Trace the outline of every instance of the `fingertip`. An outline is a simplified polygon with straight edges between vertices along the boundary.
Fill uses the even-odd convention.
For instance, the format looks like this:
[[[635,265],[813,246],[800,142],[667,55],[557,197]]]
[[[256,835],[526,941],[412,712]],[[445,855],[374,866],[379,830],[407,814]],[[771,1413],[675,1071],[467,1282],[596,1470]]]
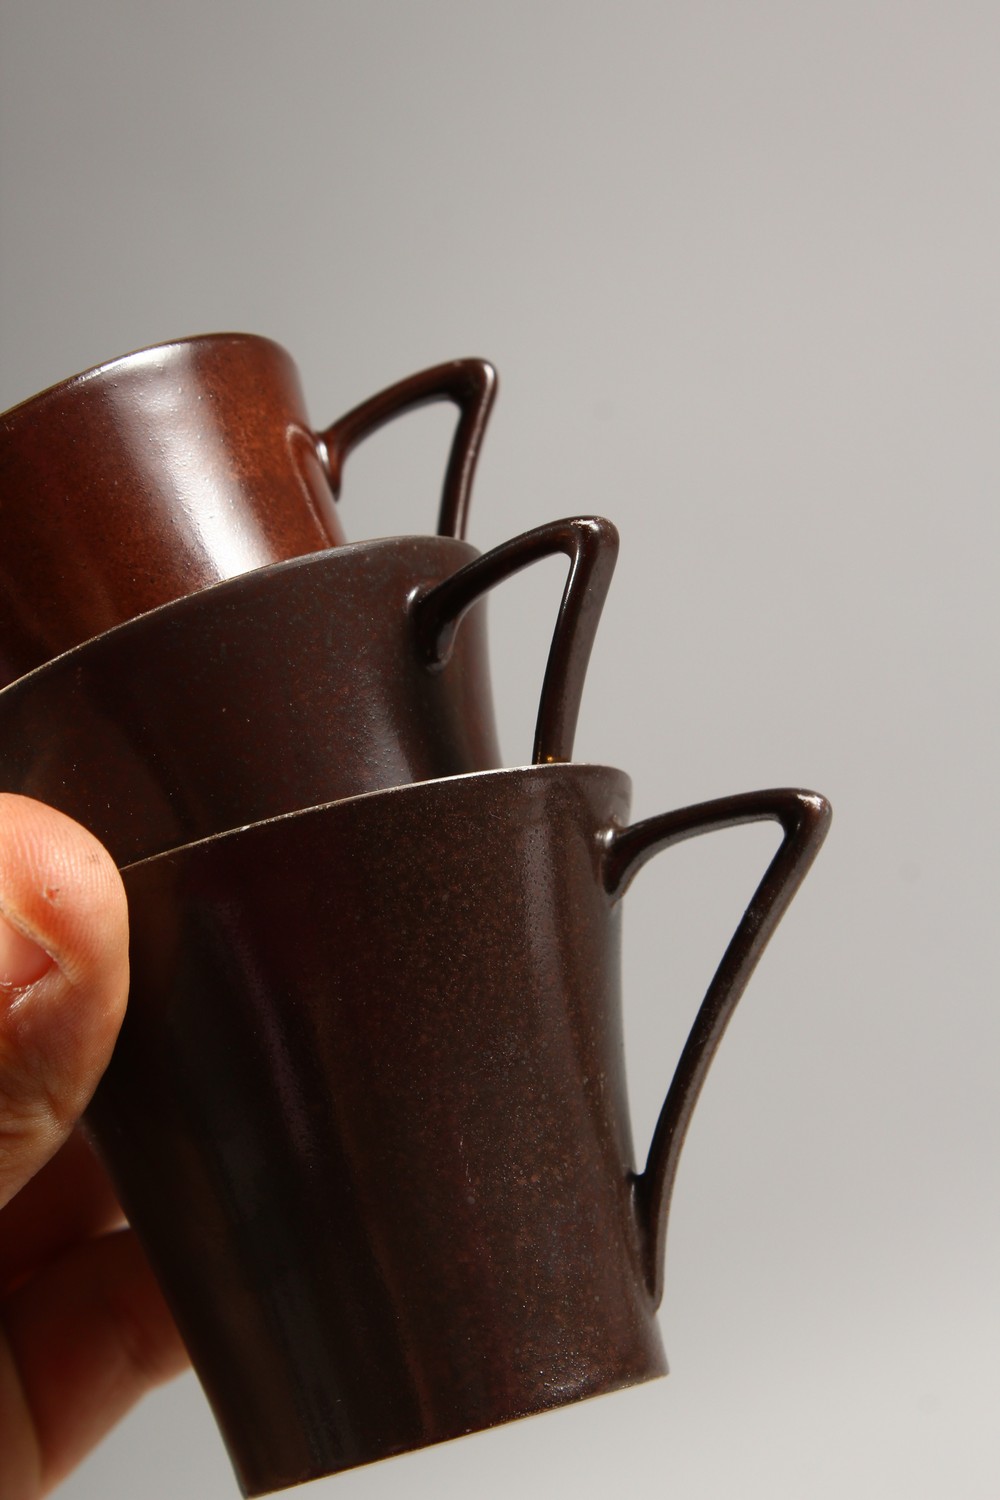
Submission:
[[[89,831],[64,814],[33,799],[10,793],[0,793],[0,910],[13,927],[48,953],[71,983],[77,985],[89,978],[94,967],[120,962],[122,946],[127,950],[127,910],[123,884],[109,853]]]
[[[26,935],[6,917],[0,907],[0,997],[20,991],[36,982],[53,965],[53,958],[35,941]]]
[[[25,797],[0,793],[0,917],[8,932],[0,942],[0,956],[9,970],[6,984],[0,984],[0,1205],[21,1188],[61,1144],[88,1103],[109,1060],[124,1015],[128,986],[128,923],[124,889],[112,859],[92,835],[63,814]]]

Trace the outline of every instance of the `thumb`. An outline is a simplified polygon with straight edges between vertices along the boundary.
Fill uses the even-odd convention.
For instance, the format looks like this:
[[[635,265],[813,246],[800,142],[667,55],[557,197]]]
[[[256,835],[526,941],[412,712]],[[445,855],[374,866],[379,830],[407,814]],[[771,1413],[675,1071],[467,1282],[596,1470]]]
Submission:
[[[8,1201],[59,1148],[86,1106],[108,1062],[124,1013],[128,984],[127,908],[121,880],[109,854],[90,833],[61,813],[25,797],[0,793],[0,1208]]]

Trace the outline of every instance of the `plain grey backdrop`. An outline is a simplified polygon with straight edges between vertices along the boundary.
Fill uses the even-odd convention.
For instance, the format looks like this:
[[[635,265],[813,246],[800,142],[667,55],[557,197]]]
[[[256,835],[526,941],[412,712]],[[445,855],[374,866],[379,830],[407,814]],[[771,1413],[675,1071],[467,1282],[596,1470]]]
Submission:
[[[340,1500],[629,1494],[779,1500],[995,1500],[1000,1491],[998,1097],[996,588],[1000,467],[1000,14],[991,0],[710,0],[602,5],[581,0],[276,3],[3,0],[0,32],[0,407],[111,356],[190,333],[233,329],[272,335],[294,354],[317,425],[406,373],[452,356],[483,354],[498,365],[502,388],[480,466],[470,538],[484,548],[546,519],[603,512],[619,525],[623,548],[588,682],[576,754],[630,771],[636,816],[730,792],[791,782],[825,792],[836,807],[830,839],[753,980],[700,1101],[674,1198],[662,1319],[670,1379],[314,1485]],[[775,839],[755,830],[722,834],[661,856],[631,890],[626,917],[626,1021],[635,1138],[644,1146],[697,999]],[[196,1381],[189,1376],[151,1396],[59,1491],[60,1500],[224,1500],[237,1491]],[[445,407],[404,419],[350,460],[341,507],[350,537],[430,530],[452,419]],[[497,595],[490,622],[495,689],[508,763],[524,763],[563,564],[552,563]]]

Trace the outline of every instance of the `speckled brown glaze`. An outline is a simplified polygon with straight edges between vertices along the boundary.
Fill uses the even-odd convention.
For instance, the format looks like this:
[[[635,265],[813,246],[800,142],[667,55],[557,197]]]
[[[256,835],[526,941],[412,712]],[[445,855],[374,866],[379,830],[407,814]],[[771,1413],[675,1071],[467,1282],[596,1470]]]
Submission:
[[[297,368],[281,346],[251,334],[216,334],[187,339],[130,354],[63,382],[0,416],[0,685],[96,634],[172,599],[264,565],[328,548],[345,540],[334,502],[345,457],[358,442],[396,415],[435,400],[453,399],[461,412],[444,485],[440,521],[445,534],[461,536],[478,448],[495,391],[495,371],[483,360],[457,360],[414,375],[361,405],[324,431],[314,432],[307,419]]]
[[[487,662],[485,593],[512,574],[555,552],[571,559],[542,687],[534,753],[537,760],[569,760],[588,658],[617,555],[618,537],[610,521],[585,516],[548,523],[479,556],[466,542],[444,537],[399,538],[346,545],[229,580],[126,623],[42,666],[0,692],[0,789],[28,794],[59,808],[92,830],[121,865],[236,826],[383,787],[500,765]]]
[[[600,766],[567,765],[496,771],[381,792],[242,830],[135,866],[125,872],[132,924],[132,989],[123,1032],[87,1119],[150,1254],[212,1404],[245,1494],[264,1492],[654,1377],[667,1369],[655,1316],[669,1193],[684,1132],[713,1053],[750,973],[824,837],[829,811],[821,797],[785,790],[726,799],[628,826],[628,777]],[[620,996],[620,896],[652,853],[701,831],[762,819],[779,821],[784,835],[701,1006],[662,1113],[645,1170],[637,1171],[626,1102]]]

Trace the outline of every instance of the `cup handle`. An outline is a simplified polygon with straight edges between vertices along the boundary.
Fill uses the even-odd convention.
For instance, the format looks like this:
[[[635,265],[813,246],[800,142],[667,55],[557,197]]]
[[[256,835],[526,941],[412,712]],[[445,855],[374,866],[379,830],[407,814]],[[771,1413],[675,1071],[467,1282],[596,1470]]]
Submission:
[[[349,453],[364,439],[400,414],[442,400],[452,400],[460,412],[446,471],[438,520],[438,535],[462,538],[465,532],[470,493],[481,441],[497,389],[497,374],[492,364],[478,358],[451,361],[414,374],[363,402],[316,435],[319,454],[335,499],[340,495],[343,464]]]
[[[662,1298],[666,1233],[670,1199],[684,1138],[714,1054],[748,981],[776,927],[813,862],[828,830],[832,810],[824,798],[806,790],[776,789],[719,799],[654,817],[608,834],[603,856],[603,877],[606,890],[614,899],[620,898],[639,869],[657,852],[705,832],[765,820],[779,821],[785,836],[756,889],[712,979],[693,1024],[660,1113],[644,1170],[634,1178],[635,1203],[642,1235],[647,1285],[656,1307]]]
[[[561,553],[569,557],[570,564],[547,660],[535,730],[533,757],[534,764],[568,761],[571,757],[586,669],[618,553],[618,532],[611,522],[599,517],[577,517],[553,522],[532,530],[487,552],[413,600],[412,609],[418,647],[432,671],[444,665],[451,651],[455,633],[466,611],[495,585],[542,558]]]

